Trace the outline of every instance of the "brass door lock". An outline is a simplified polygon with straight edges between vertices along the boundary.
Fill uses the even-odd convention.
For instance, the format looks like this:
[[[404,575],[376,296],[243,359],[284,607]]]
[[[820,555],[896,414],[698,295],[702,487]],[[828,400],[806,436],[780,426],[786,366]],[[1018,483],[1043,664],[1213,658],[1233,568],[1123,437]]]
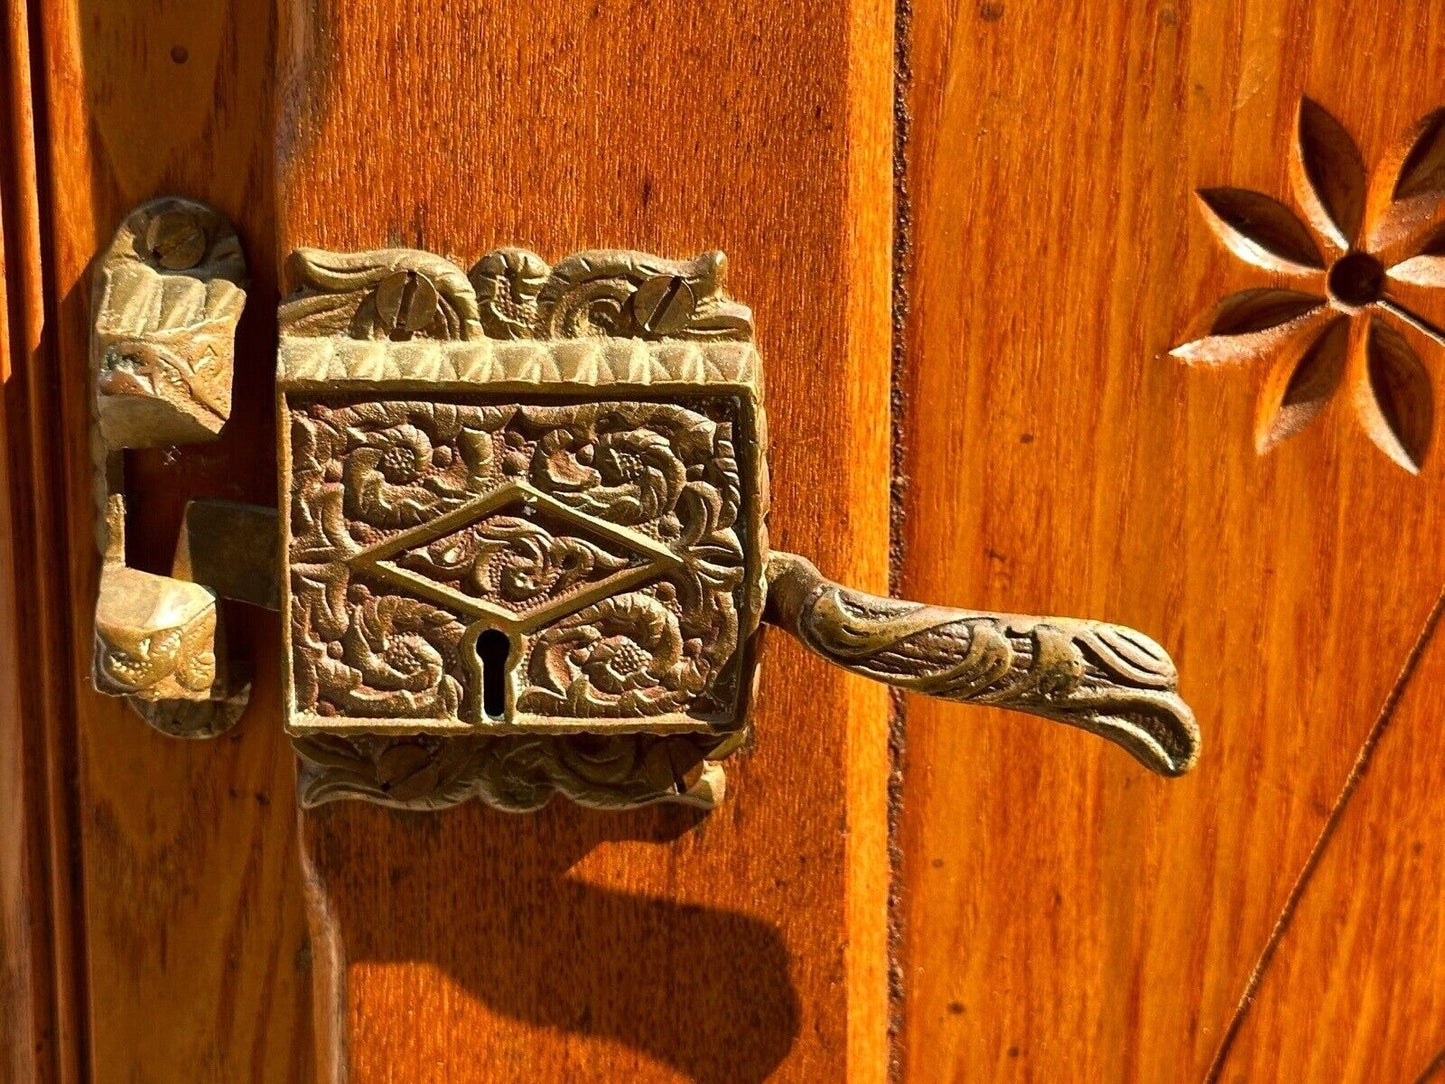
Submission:
[[[208,207],[163,199],[129,216],[98,269],[94,365],[110,529],[96,622],[95,687],[131,697],[151,723],[168,732],[203,737],[229,726],[244,705],[244,687],[220,649],[216,596],[275,606],[283,613],[285,724],[300,757],[304,804],[354,796],[405,808],[438,808],[473,797],[508,810],[536,809],[557,791],[582,804],[619,809],[664,800],[711,806],[723,796],[722,761],[746,736],[762,622],[785,628],[817,654],[856,673],[927,695],[1030,712],[1102,735],[1162,775],[1186,772],[1197,758],[1198,732],[1166,651],[1137,631],[1097,622],[972,612],[879,598],[833,584],[803,558],[770,550],[762,362],[752,342],[752,313],[725,294],[721,253],[678,262],[619,250],[578,253],[553,266],[519,248],[489,252],[468,272],[431,253],[397,249],[348,254],[298,250],[288,263],[277,369],[282,514],[212,501],[192,505],[173,579],[127,570],[118,541],[122,499],[116,449],[214,437],[229,409],[231,343],[244,269],[231,227]]]

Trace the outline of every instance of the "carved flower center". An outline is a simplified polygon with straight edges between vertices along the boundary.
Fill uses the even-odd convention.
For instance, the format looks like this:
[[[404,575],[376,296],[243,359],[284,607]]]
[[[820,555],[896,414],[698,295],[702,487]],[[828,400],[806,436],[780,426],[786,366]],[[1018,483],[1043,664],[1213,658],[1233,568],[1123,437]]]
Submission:
[[[629,638],[620,636],[610,638],[605,643],[611,649],[605,663],[607,669],[619,679],[625,679],[644,670],[652,658],[650,653]]]
[[[1351,308],[1359,308],[1379,301],[1383,294],[1384,280],[1384,269],[1380,262],[1371,255],[1361,252],[1350,252],[1336,262],[1330,269],[1327,282],[1329,292],[1332,298],[1342,305]]]
[[[391,484],[402,484],[413,481],[421,475],[429,464],[432,454],[430,442],[419,430],[404,431],[383,444],[383,453],[378,466],[385,479]]]

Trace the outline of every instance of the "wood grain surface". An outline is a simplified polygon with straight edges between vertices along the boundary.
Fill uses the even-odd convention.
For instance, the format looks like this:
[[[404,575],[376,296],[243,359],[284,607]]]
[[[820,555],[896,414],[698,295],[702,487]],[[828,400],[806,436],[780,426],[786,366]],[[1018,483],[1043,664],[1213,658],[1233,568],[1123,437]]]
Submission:
[[[1342,393],[1302,432],[1262,455],[1255,451],[1255,413],[1267,363],[1189,367],[1166,353],[1225,292],[1287,281],[1236,259],[1218,243],[1195,204],[1194,189],[1234,185],[1290,202],[1289,155],[1301,95],[1320,101],[1359,140],[1367,166],[1441,98],[1445,6],[1401,4],[917,0],[912,9],[909,167],[912,237],[903,422],[907,482],[902,583],[908,593],[950,604],[1086,614],[1140,627],[1173,651],[1205,737],[1200,767],[1177,782],[1152,779],[1114,750],[1044,722],[910,700],[903,817],[906,1080],[1410,1080],[1442,1047],[1438,859],[1445,844],[1428,795],[1439,649],[1433,644],[1394,694],[1406,661],[1423,637],[1445,573],[1439,433],[1417,478],[1376,450]],[[1415,338],[1438,398],[1445,353]],[[1439,323],[1442,292],[1416,289],[1409,301]],[[1346,786],[1370,734],[1380,737],[1364,777]],[[1244,997],[1262,962],[1255,999]]]
[[[79,771],[75,780],[87,945],[88,1074],[95,1082],[298,1081],[312,1079],[310,963],[295,826],[292,759],[277,718],[276,618],[237,607],[232,624],[239,652],[257,661],[253,709],[231,733],[215,741],[180,742],[151,731],[123,702],[89,693],[90,635],[98,562],[92,539],[87,350],[91,264],[127,210],[156,194],[200,197],[232,217],[249,251],[254,295],[238,334],[235,408],[231,424],[218,444],[127,455],[131,492],[128,546],[130,562],[152,572],[168,571],[185,500],[196,494],[268,504],[276,499],[269,384],[274,365],[275,317],[272,88],[276,42],[273,19],[257,5],[156,0],[74,0],[32,7],[40,32],[48,156],[41,169],[51,228],[45,255],[52,294],[53,376],[62,408],[45,442],[66,470],[67,528],[48,539],[49,561],[69,568],[69,620],[75,632],[65,681],[76,692]]]
[[[47,420],[53,407],[44,330],[45,288],[41,256],[42,213],[38,190],[30,33],[23,3],[7,2],[0,31],[0,387],[0,613],[8,618],[0,623],[0,1079],[46,1083],[77,1080],[84,1048],[79,977],[81,937],[72,895],[71,804],[67,779],[74,747],[68,728],[69,685],[65,671],[65,615],[56,601],[61,579],[34,575],[38,557],[65,511],[51,490],[62,466],[46,453]]]
[[[1399,697],[1378,718],[1352,775],[1350,792],[1297,892],[1298,899],[1261,974],[1251,1008],[1239,1017],[1239,1029],[1213,1067],[1218,1080],[1422,1081],[1433,1077],[1445,1060],[1445,901],[1445,849],[1439,839],[1445,804],[1436,769],[1445,755],[1445,729],[1439,725],[1438,692],[1445,684],[1445,638],[1440,635],[1438,608],[1431,627],[1398,685]]]
[[[551,260],[587,247],[619,246],[679,257],[718,247],[729,254],[729,292],[753,307],[767,374],[776,545],[816,553],[839,576],[879,588],[887,581],[891,11],[875,1],[666,6],[543,2],[451,5],[418,20],[407,2],[332,0],[314,6],[286,5],[277,191],[281,245],[352,249],[402,244],[447,254],[465,266],[498,244],[526,245]],[[625,815],[585,812],[558,801],[536,816],[512,816],[473,806],[426,816],[345,804],[308,815],[306,828],[318,926],[344,954],[344,1024],[352,1082],[565,1080],[881,1081],[885,1065],[885,696],[776,638],[766,645],[755,741],[730,763],[727,801],[706,818],[666,808]]]

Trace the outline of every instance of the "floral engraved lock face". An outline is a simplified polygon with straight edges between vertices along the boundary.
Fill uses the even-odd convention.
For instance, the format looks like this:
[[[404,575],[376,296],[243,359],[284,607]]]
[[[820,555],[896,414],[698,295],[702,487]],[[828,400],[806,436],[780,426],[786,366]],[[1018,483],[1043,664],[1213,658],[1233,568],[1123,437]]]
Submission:
[[[759,372],[748,311],[721,294],[719,255],[680,263],[615,252],[581,253],[550,269],[531,253],[505,249],[487,256],[470,273],[426,253],[395,250],[347,255],[300,251],[291,262],[293,296],[282,308],[278,388],[282,441],[288,728],[296,735],[729,733],[745,724],[762,603],[766,493]]]

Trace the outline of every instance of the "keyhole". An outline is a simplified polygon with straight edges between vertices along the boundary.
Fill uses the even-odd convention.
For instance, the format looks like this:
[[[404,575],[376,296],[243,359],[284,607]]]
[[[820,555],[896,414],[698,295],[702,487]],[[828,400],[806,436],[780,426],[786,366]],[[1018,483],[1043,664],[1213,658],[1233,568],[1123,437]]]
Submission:
[[[501,718],[506,712],[506,684],[508,669],[508,660],[511,646],[508,637],[496,629],[487,629],[478,636],[476,651],[481,663],[482,677],[482,704],[484,713],[491,718]]]

